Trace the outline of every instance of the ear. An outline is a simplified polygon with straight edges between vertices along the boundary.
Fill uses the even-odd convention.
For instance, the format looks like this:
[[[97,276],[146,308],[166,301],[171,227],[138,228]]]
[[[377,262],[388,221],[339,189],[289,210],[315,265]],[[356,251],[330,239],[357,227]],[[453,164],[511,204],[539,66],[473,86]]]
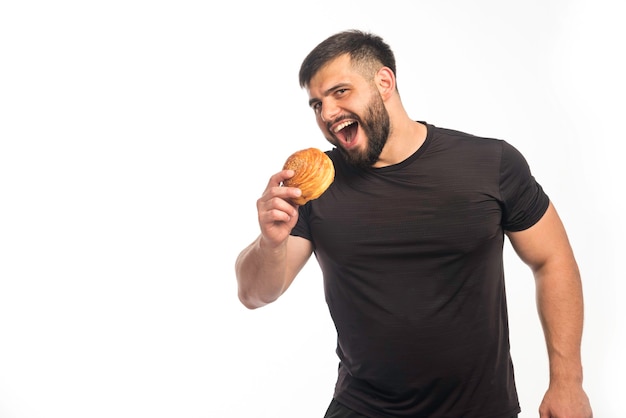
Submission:
[[[396,82],[395,77],[391,69],[387,67],[381,67],[378,71],[375,76],[375,82],[380,94],[384,100],[388,99],[396,90]]]

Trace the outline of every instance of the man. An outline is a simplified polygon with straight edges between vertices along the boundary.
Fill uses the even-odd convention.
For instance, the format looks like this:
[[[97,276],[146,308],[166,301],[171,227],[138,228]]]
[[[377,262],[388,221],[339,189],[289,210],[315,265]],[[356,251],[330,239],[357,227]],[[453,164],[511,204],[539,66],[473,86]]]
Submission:
[[[241,252],[236,263],[239,298],[245,306],[252,309],[273,302],[285,291],[314,252],[323,272],[326,300],[337,329],[338,379],[326,417],[455,417],[512,418],[520,412],[509,348],[502,251],[505,233],[520,258],[529,265],[536,279],[538,309],[545,334],[550,362],[550,384],[540,407],[540,417],[590,418],[593,412],[583,389],[580,349],[583,317],[583,301],[579,272],[565,231],[553,205],[531,174],[524,157],[505,141],[478,137],[416,121],[408,117],[397,90],[395,59],[390,47],[377,35],[347,30],[322,41],[305,59],[300,70],[300,85],[306,90],[319,127],[334,148],[327,152],[335,166],[335,181],[322,196],[298,208],[288,202],[301,191],[281,184],[294,173],[286,169],[272,176],[257,206],[261,234]]]

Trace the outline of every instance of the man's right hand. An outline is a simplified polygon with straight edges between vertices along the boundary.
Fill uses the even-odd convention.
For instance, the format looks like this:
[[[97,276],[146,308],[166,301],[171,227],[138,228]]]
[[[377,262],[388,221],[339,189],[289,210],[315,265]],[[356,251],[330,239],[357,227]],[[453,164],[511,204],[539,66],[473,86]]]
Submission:
[[[298,206],[290,202],[290,199],[300,196],[301,192],[298,188],[282,186],[283,181],[294,176],[294,170],[283,170],[271,177],[263,194],[257,201],[258,220],[261,230],[262,237],[266,244],[272,247],[276,247],[285,242],[296,223],[298,218]]]

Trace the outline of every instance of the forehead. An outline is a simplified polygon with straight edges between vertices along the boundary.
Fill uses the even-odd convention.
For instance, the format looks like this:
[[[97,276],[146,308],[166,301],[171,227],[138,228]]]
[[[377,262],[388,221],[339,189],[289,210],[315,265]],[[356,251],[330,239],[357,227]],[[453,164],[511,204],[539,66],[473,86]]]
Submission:
[[[310,97],[319,97],[327,90],[337,85],[344,84],[353,84],[359,79],[363,78],[355,69],[351,64],[351,60],[348,54],[344,54],[328,62],[317,71],[311,79],[307,89]]]

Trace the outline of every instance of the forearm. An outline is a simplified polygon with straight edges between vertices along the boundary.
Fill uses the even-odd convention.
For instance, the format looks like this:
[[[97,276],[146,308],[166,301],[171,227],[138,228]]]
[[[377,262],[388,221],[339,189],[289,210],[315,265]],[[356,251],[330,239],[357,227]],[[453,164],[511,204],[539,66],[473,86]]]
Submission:
[[[238,286],[238,297],[245,306],[251,309],[258,308],[274,301],[283,293],[285,286],[286,258],[286,245],[281,245],[277,247],[271,247],[264,244],[261,235],[256,240],[241,252],[236,261],[235,267]]]
[[[559,381],[582,384],[581,345],[584,312],[582,289],[579,271],[573,257],[560,262],[554,261],[541,267],[534,272],[537,288],[537,305],[546,340],[549,359],[551,384]]]

